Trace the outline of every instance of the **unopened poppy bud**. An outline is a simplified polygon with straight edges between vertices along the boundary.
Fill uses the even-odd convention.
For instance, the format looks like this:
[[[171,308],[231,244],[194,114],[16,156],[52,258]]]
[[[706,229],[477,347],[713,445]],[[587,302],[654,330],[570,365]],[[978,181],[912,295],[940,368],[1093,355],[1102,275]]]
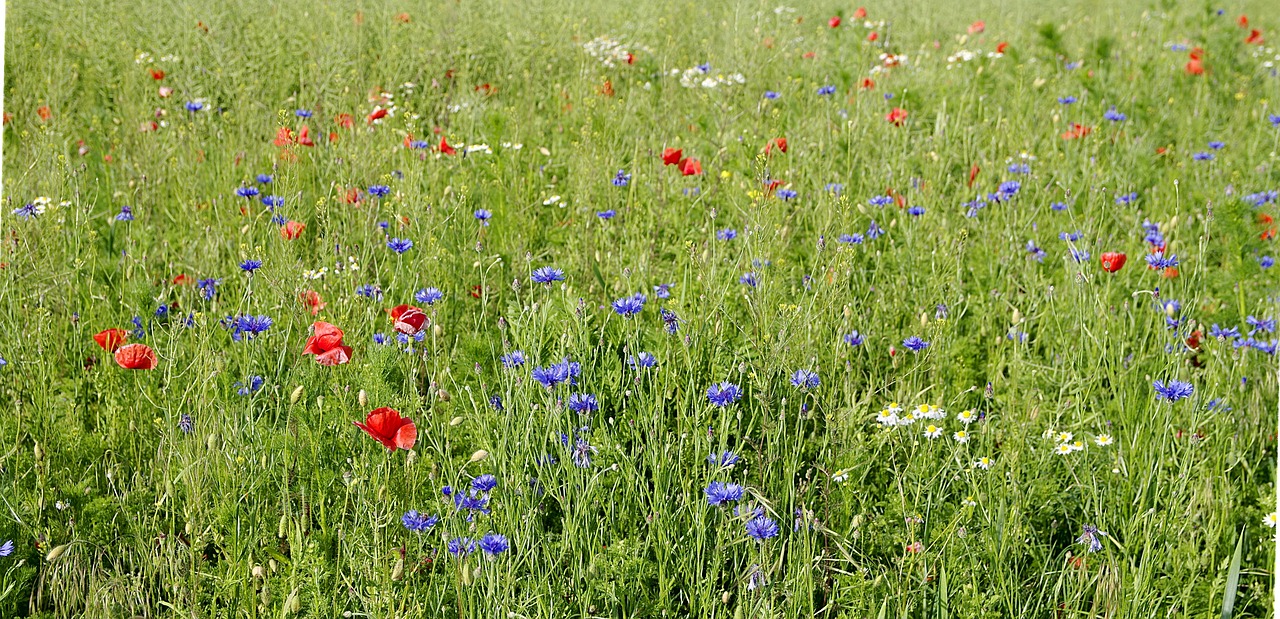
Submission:
[[[71,544],[63,544],[52,549],[46,556],[46,562],[53,562],[57,560],[62,556],[63,556]]]
[[[207,449],[211,451],[216,449],[218,442],[218,436],[216,432],[208,435],[206,441],[206,445]]]
[[[1173,303],[1167,303],[1164,308],[1165,312],[1168,317],[1173,318],[1176,314],[1176,309],[1177,309]]]
[[[38,442],[34,446],[33,453],[34,459],[37,464],[42,463],[44,459],[44,452],[42,448]]]
[[[1019,325],[1022,321],[1023,317],[1020,311],[1016,307],[1013,311],[1012,321],[1014,325]]]
[[[434,337],[439,337],[443,335],[443,329],[441,325],[435,324],[432,329]]]
[[[304,387],[299,384],[292,392],[290,396],[290,404],[296,404],[300,399],[304,393]]]
[[[449,425],[451,427],[459,425],[463,422],[463,416],[456,416],[450,420]]]
[[[367,399],[368,401],[367,392],[362,388],[358,393],[358,403],[361,409],[367,408]]]
[[[296,614],[300,612],[301,608],[301,604],[299,594],[299,589],[295,588],[288,596],[284,604],[284,612],[290,614]]]
[[[920,323],[922,327],[927,326],[929,321],[928,317],[927,312],[922,312],[920,315]]]
[[[731,599],[731,595],[727,590],[722,593],[722,603],[726,605],[730,603]]]
[[[489,453],[485,450],[481,449],[474,452],[470,459],[469,463],[475,463],[484,460],[488,457]]]
[[[274,558],[268,560],[268,566],[270,573],[276,573],[278,570],[278,564]]]
[[[391,579],[394,581],[399,581],[403,579],[404,575],[404,558],[399,558],[394,565],[391,575]]]

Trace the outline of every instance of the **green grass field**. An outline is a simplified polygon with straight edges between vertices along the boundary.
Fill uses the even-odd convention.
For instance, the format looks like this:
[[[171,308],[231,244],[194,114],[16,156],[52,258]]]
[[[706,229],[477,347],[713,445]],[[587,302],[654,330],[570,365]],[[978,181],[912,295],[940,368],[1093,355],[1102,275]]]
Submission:
[[[1048,2],[774,3],[672,0],[610,4],[573,0],[178,2],[7,2],[0,271],[0,617],[238,618],[595,617],[1071,618],[1273,617],[1279,363],[1276,359],[1280,13],[1271,2]]]

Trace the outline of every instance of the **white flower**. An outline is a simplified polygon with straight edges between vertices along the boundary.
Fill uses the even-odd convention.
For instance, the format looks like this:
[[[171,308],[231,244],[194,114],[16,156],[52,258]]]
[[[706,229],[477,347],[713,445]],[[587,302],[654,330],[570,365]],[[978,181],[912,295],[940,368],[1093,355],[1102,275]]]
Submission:
[[[1073,433],[1064,431],[1056,434],[1055,440],[1060,443],[1068,443],[1072,441],[1074,437]]]
[[[970,438],[966,430],[959,430],[953,434],[953,439],[957,442],[963,444],[968,442]]]
[[[972,465],[975,468],[979,468],[985,470],[989,470],[993,462],[991,458],[984,456],[974,461]]]
[[[1275,528],[1277,525],[1277,512],[1272,512],[1263,518],[1263,524],[1270,528]]]
[[[885,409],[880,411],[877,415],[876,421],[882,425],[887,427],[891,427],[897,425],[898,419],[897,415],[888,409]]]
[[[1095,444],[1099,446],[1108,446],[1114,443],[1114,438],[1108,434],[1099,434],[1094,439]]]
[[[1068,455],[1074,451],[1071,445],[1066,443],[1063,443],[1056,446],[1053,453],[1060,455]]]
[[[542,202],[544,206],[550,206],[559,203],[561,200],[561,196],[557,195],[553,195]]]
[[[936,439],[941,435],[943,430],[936,425],[930,424],[925,429],[923,433],[924,436],[929,439]]]
[[[832,474],[832,481],[838,483],[842,483],[848,479],[849,475],[849,471],[846,469],[841,469]]]
[[[974,410],[968,409],[957,414],[957,418],[963,425],[968,425],[977,420],[977,416]]]

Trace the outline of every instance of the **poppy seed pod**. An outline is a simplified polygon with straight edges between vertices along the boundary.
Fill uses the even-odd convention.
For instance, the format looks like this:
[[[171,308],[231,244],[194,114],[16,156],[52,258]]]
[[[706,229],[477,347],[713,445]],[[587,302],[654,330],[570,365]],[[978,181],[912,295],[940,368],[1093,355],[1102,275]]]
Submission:
[[[46,561],[51,563],[57,560],[64,555],[69,548],[70,544],[64,544],[53,548],[46,556]]]

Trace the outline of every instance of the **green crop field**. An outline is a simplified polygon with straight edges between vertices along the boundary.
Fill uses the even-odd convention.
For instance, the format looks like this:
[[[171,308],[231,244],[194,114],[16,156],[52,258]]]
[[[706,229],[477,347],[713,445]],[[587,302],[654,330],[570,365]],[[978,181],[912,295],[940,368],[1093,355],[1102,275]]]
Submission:
[[[1280,247],[1280,5],[1260,0],[1214,3],[1143,0],[840,2],[501,0],[174,0],[7,1],[0,255],[0,616],[123,618],[713,617],[948,618],[1274,617]]]

